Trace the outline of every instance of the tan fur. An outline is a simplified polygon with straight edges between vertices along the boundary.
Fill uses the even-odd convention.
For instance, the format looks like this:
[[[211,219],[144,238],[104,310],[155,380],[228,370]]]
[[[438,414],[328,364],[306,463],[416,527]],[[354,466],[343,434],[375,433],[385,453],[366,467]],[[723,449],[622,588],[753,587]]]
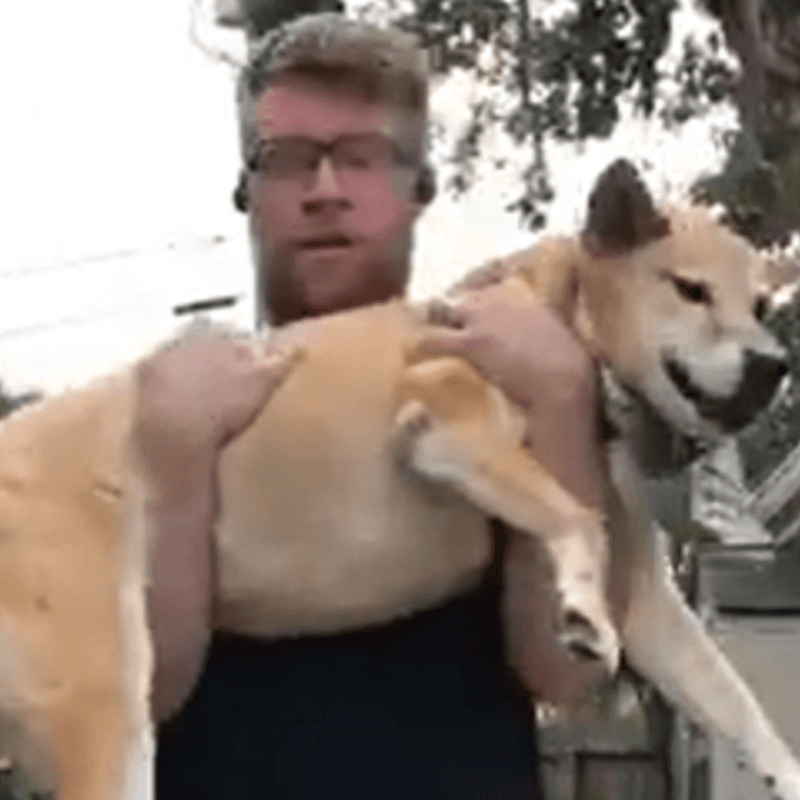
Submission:
[[[593,626],[596,650],[611,671],[617,664],[621,635],[648,671],[667,659],[665,648],[646,648],[665,578],[646,515],[617,514],[610,541],[599,509],[584,509],[523,450],[521,413],[462,360],[444,357],[408,365],[404,358],[419,336],[419,314],[397,301],[290,326],[279,335],[305,344],[306,356],[252,426],[224,452],[220,467],[221,511],[216,531],[219,577],[216,626],[229,631],[271,637],[334,632],[378,623],[433,606],[475,584],[493,556],[485,517],[498,516],[536,538],[553,566],[557,599],[539,622],[540,634],[553,638],[566,611],[575,610]],[[127,455],[136,387],[133,369],[115,377],[17,413],[0,425],[0,711],[25,726],[31,741],[48,756],[50,764],[33,763],[25,748],[11,753],[44,778],[51,767],[61,800],[145,800],[151,793],[152,736],[147,718],[146,686],[152,666],[143,603],[147,546],[141,531],[143,481]],[[731,340],[759,341],[760,329],[750,321],[747,273],[754,254],[704,217],[675,215],[675,235],[616,258],[593,258],[572,239],[551,239],[512,257],[518,287],[560,305],[569,282],[577,276],[582,290],[576,325],[587,346],[611,362],[630,381],[660,400],[677,427],[714,434],[663,387],[656,355],[660,335],[692,359]],[[712,324],[663,289],[662,269],[690,272],[713,282],[720,291]],[[785,800],[800,800],[794,761],[754,754],[762,770],[783,771]],[[760,748],[782,754],[773,733]],[[725,383],[725,352],[713,381]],[[662,683],[680,683],[680,669],[673,669]]]

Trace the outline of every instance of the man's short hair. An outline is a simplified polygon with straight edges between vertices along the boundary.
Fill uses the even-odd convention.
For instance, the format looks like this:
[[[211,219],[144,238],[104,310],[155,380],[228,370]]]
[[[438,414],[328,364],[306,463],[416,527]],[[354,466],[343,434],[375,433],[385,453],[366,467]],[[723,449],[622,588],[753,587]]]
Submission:
[[[408,154],[424,160],[428,111],[428,77],[426,56],[414,36],[391,28],[382,28],[363,22],[349,19],[338,13],[320,13],[297,18],[269,32],[250,46],[247,63],[240,73],[237,96],[239,111],[241,152],[245,160],[257,142],[255,106],[263,92],[272,84],[286,78],[304,79],[392,107],[418,121],[419,140],[410,144],[418,150]]]

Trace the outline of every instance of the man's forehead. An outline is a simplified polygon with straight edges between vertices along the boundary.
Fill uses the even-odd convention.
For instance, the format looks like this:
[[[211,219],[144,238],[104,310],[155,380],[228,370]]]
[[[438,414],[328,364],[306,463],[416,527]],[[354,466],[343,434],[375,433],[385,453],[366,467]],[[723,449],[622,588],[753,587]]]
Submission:
[[[287,81],[270,85],[261,96],[256,105],[256,122],[259,136],[263,138],[287,135],[304,135],[322,139],[328,139],[342,134],[378,131],[391,135],[397,114],[386,105],[370,102],[344,90],[338,91],[329,87],[315,85],[309,82]]]

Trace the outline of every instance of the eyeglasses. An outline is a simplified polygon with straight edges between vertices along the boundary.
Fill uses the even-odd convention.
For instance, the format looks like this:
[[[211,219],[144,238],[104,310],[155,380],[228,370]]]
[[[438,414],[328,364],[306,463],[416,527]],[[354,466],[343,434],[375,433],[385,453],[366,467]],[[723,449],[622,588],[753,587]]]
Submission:
[[[342,135],[329,142],[325,142],[301,136],[289,136],[260,141],[247,161],[248,169],[272,180],[311,182],[317,173],[322,158],[328,156],[333,168],[341,178],[369,177],[383,174],[399,166],[413,166],[412,160],[403,154],[395,142],[385,135],[378,133]]]

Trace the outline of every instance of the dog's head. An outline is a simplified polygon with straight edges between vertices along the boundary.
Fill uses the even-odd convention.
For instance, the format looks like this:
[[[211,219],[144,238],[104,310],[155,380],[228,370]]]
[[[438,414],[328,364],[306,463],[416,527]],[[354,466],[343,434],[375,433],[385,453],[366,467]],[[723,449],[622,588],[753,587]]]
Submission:
[[[618,160],[601,175],[590,197],[586,227],[582,235],[583,253],[580,280],[590,340],[620,383],[642,398],[670,428],[694,440],[712,442],[745,426],[771,401],[788,369],[786,352],[761,323],[766,298],[759,295],[758,280],[768,264],[751,246],[700,209],[659,211],[631,163]]]

